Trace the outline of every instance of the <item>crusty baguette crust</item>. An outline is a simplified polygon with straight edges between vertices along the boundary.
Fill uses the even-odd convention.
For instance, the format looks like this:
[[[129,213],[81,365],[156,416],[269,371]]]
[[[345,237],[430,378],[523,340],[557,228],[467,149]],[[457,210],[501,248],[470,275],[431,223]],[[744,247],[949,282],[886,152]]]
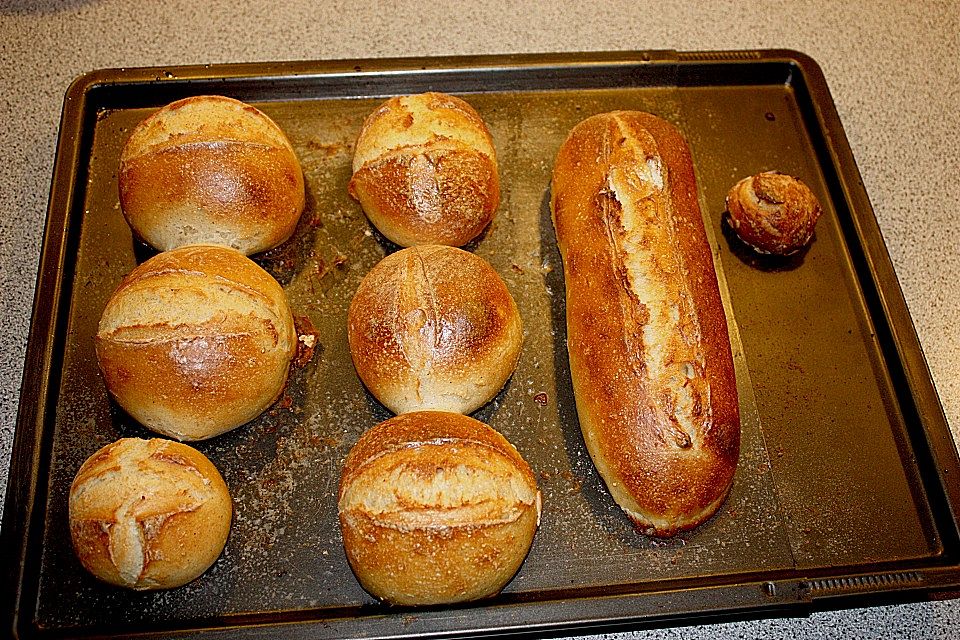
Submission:
[[[677,130],[662,119],[642,112],[615,112],[591,117],[574,127],[558,153],[552,179],[552,213],[564,268],[569,359],[579,418],[587,448],[614,498],[642,532],[665,537],[701,524],[719,508],[731,486],[739,453],[740,425],[736,384],[727,329],[712,258],[696,196],[695,178],[688,146]]]
[[[69,521],[72,542],[78,558],[87,570],[108,583],[138,590],[171,588],[186,584],[208,569],[221,553],[228,536],[232,513],[230,493],[216,467],[200,452],[186,445],[167,440],[124,438],[102,448],[84,462],[71,485],[69,500]]]
[[[374,596],[395,604],[422,605],[462,602],[490,596],[500,591],[519,569],[532,543],[541,511],[541,499],[533,472],[515,448],[495,430],[471,417],[445,412],[415,412],[397,416],[370,429],[360,439],[344,462],[338,501],[340,523],[347,557],[360,583]]]

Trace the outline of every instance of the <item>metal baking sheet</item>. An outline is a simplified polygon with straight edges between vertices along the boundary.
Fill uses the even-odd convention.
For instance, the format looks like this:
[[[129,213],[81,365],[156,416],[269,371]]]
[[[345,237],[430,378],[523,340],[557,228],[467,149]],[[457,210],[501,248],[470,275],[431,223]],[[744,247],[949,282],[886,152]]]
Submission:
[[[399,637],[527,632],[572,633],[613,625],[657,624],[747,612],[800,614],[856,595],[859,602],[924,595],[960,584],[956,482],[960,466],[909,317],[824,80],[814,61],[794,51],[716,53],[648,52],[273,64],[101,71],[79,78],[66,95],[2,532],[4,550],[14,550],[4,575],[4,629],[22,637],[177,635],[216,637]],[[312,360],[293,374],[284,398],[260,419],[198,446],[221,470],[235,500],[235,520],[224,554],[206,574],[184,588],[136,594],[101,584],[83,571],[71,550],[65,512],[70,481],[87,455],[121,436],[151,436],[109,400],[93,355],[93,337],[102,308],[122,276],[152,253],[134,242],[120,212],[117,191],[118,155],[133,126],[158,107],[186,95],[226,94],[258,105],[286,131],[301,161],[307,185],[307,208],[292,240],[254,259],[281,281],[296,313],[313,323],[320,343]],[[496,399],[474,415],[501,431],[531,463],[544,496],[543,519],[529,557],[512,583],[495,599],[465,606],[401,610],[379,604],[357,585],[341,549],[335,497],[341,463],[361,432],[391,415],[364,390],[351,365],[345,333],[346,310],[361,277],[394,246],[376,233],[346,191],[354,141],[364,117],[388,95],[428,90],[459,94],[474,105],[490,126],[499,156],[503,194],[496,220],[469,248],[497,268],[519,304],[526,338],[517,372]],[[602,486],[581,440],[567,365],[562,270],[548,209],[551,160],[570,127],[589,115],[614,109],[648,110],[676,123],[692,146],[701,202],[730,323],[743,419],[743,448],[732,493],[718,515],[703,526],[670,541],[638,536]],[[789,260],[760,259],[744,249],[723,225],[724,195],[738,178],[772,168],[801,177],[825,207],[810,249]]]

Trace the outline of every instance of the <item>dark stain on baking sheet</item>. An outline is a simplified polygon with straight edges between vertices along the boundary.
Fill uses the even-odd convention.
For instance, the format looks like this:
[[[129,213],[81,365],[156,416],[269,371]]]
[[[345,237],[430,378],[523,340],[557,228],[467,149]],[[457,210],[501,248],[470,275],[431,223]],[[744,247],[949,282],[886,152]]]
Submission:
[[[502,432],[531,464],[543,494],[543,517],[531,552],[516,578],[493,603],[527,603],[592,594],[654,591],[661,585],[693,587],[751,576],[927,557],[939,550],[915,477],[890,385],[852,270],[825,179],[790,85],[663,88],[659,86],[465,94],[490,126],[499,156],[503,197],[495,222],[483,237],[467,247],[493,264],[517,300],[524,323],[524,345],[518,369],[498,397],[473,415]],[[209,571],[185,588],[140,594],[102,585],[83,571],[71,550],[66,515],[69,484],[84,458],[120,436],[151,436],[110,402],[97,369],[92,342],[101,311],[118,281],[144,257],[123,219],[117,200],[117,162],[123,142],[148,109],[117,109],[101,112],[94,127],[53,438],[35,622],[44,629],[100,630],[106,620],[122,629],[187,628],[237,616],[290,616],[295,619],[339,619],[398,614],[380,606],[358,586],[346,562],[337,523],[336,495],[342,461],[363,431],[391,415],[368,394],[354,372],[346,341],[346,310],[362,276],[394,246],[377,235],[347,191],[354,140],[364,118],[380,101],[366,98],[257,103],[288,133],[303,166],[309,203],[295,234],[284,246],[253,258],[282,282],[296,315],[312,328],[317,348],[294,372],[281,402],[244,427],[196,445],[222,472],[236,503],[232,531],[223,555]],[[705,216],[729,317],[743,421],[742,453],[732,493],[717,515],[701,527],[668,541],[638,535],[606,491],[588,456],[579,429],[567,361],[563,274],[549,213],[549,184],[554,154],[570,128],[588,115],[614,109],[639,109],[654,112],[676,123],[691,143]],[[795,269],[764,268],[731,247],[720,226],[726,189],[746,174],[772,168],[795,174],[811,185],[825,207],[815,241]],[[897,521],[897,537],[878,534],[875,523]],[[412,634],[420,614],[408,614]]]

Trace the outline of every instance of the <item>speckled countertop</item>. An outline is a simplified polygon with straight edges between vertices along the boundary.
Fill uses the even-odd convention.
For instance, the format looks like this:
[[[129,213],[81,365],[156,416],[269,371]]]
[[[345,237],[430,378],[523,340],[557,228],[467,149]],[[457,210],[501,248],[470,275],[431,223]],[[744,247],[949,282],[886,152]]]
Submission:
[[[685,50],[791,48],[810,54],[824,71],[877,216],[953,433],[960,433],[960,183],[956,176],[960,161],[960,7],[955,0],[916,2],[825,2],[793,3],[729,0],[714,3],[613,1],[587,2],[480,0],[468,3],[449,2],[289,1],[285,3],[177,0],[144,3],[127,0],[0,0],[0,203],[0,298],[4,320],[0,329],[0,490],[5,488],[45,213],[63,95],[72,78],[96,68],[236,62],[528,52],[653,49]],[[617,635],[626,638],[840,637],[953,638],[960,636],[960,601],[950,600],[816,613],[809,618],[761,620]]]

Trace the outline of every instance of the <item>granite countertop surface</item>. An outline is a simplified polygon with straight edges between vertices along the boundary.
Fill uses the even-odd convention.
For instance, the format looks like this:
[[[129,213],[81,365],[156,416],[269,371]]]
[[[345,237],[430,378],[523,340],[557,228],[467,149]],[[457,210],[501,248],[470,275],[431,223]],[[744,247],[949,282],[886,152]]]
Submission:
[[[61,107],[67,86],[77,75],[100,68],[244,62],[503,53],[670,49],[678,50],[795,49],[814,57],[825,74],[903,290],[954,437],[960,432],[960,111],[960,5],[954,0],[915,2],[782,2],[727,0],[717,3],[621,0],[590,2],[487,0],[456,2],[290,0],[282,3],[218,0],[158,0],[148,3],[125,0],[0,0],[0,203],[0,291],[4,320],[0,329],[0,488],[5,489]],[[808,617],[763,619],[614,634],[621,638],[719,638],[752,637],[831,638],[960,638],[960,600],[935,601],[817,612]]]

